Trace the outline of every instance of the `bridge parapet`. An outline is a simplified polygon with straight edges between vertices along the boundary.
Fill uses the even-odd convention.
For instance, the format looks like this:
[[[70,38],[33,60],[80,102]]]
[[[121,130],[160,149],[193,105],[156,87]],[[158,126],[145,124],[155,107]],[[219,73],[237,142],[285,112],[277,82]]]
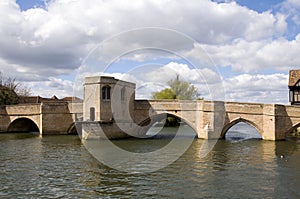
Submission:
[[[254,114],[258,115],[263,114],[264,110],[264,104],[254,103],[249,103],[231,102],[225,102],[226,110],[227,113],[241,113]]]
[[[21,104],[17,105],[10,105],[4,106],[6,110],[6,114],[13,116],[14,115],[24,115],[22,116],[29,115],[36,115],[40,114],[41,110],[40,111],[41,105],[42,104]]]
[[[135,120],[138,123],[152,116],[152,115],[165,113],[180,117],[180,118],[185,119],[189,116],[193,116],[198,110],[199,109],[200,110],[197,104],[200,102],[188,100],[139,100],[135,100],[135,106],[134,110],[135,114]],[[188,122],[192,119],[190,118],[187,122]]]

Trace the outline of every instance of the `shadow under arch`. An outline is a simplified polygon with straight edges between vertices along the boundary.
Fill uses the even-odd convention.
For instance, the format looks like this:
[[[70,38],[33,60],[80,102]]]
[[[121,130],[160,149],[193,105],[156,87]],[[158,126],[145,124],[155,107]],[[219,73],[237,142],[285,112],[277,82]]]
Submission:
[[[258,126],[258,125],[251,121],[243,118],[238,118],[234,120],[224,126],[221,134],[221,139],[225,139],[225,136],[229,129],[235,125],[239,123],[245,123],[251,126],[252,127],[262,136],[262,131]]]
[[[177,119],[180,120],[179,126],[175,126],[178,127],[178,128],[185,125],[188,125],[194,132],[195,137],[197,137],[197,132],[195,128],[190,122],[179,116],[175,114],[169,113],[161,113],[153,115],[152,116],[147,118],[141,122],[139,124],[140,127],[143,128],[143,136],[148,137],[150,137],[146,135],[147,133],[150,129],[152,127],[156,124],[155,123],[159,122],[168,118],[168,117],[172,117]],[[159,126],[162,127],[164,127],[164,125]]]
[[[31,119],[22,117],[23,118],[18,118],[11,122],[8,127],[7,132],[29,132],[40,133],[40,131],[36,123],[32,120]]]
[[[69,127],[67,131],[67,135],[81,135],[81,129],[79,129],[78,125],[77,127],[75,122],[73,122]]]
[[[300,122],[292,126],[289,130],[285,132],[285,137],[290,136],[292,136],[292,133],[298,129],[299,127],[300,129]]]

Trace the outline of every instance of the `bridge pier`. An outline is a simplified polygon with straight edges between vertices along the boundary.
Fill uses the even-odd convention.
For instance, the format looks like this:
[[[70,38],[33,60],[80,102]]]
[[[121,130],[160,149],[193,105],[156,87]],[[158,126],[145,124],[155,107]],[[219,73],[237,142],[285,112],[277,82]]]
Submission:
[[[296,107],[274,104],[272,105],[264,105],[264,109],[263,128],[263,139],[268,140],[284,140],[289,130],[293,128],[295,121],[292,121],[296,119],[299,124],[299,115],[300,117],[299,111]]]
[[[111,126],[106,128],[104,123],[99,126],[114,132],[107,132],[113,137],[121,131],[127,130],[134,134],[135,132],[134,128],[127,127],[127,124],[138,127],[138,134],[146,132],[139,127],[146,129],[157,120],[161,119],[158,115],[172,115],[181,119],[193,128],[200,139],[215,139],[224,138],[226,133],[231,127],[239,122],[244,122],[254,127],[261,135],[264,140],[281,140],[285,139],[286,133],[300,126],[300,107],[272,104],[248,103],[233,102],[211,101],[198,100],[194,101],[188,100],[135,100],[135,84],[110,77],[87,77],[85,80],[85,88],[83,110],[83,121],[106,121],[113,119],[116,124],[110,124]],[[149,120],[149,124],[144,123]]]
[[[262,138],[265,140],[280,140],[285,139],[285,136],[282,136],[280,133],[280,125],[277,124],[281,121],[278,120],[281,118],[278,118],[277,113],[277,107],[274,105],[264,105],[263,112],[264,113],[263,117],[262,134]]]
[[[221,137],[222,129],[223,129],[226,117],[225,102],[219,101],[206,101],[200,100],[202,101],[197,101],[199,109],[199,114],[200,122],[196,124],[196,129],[198,136],[198,138],[205,139],[220,139]]]
[[[220,139],[220,135],[217,135],[219,134],[215,132],[213,128],[210,128],[207,124],[207,127],[203,128],[205,129],[200,130],[197,132],[195,133],[197,133],[197,137],[200,139],[205,139],[209,140],[214,139]]]
[[[85,84],[84,101],[76,103],[64,102],[47,102],[36,104],[23,104],[0,107],[0,132],[6,132],[10,129],[16,131],[24,126],[25,122],[29,120],[36,125],[41,134],[66,134],[74,127],[74,123],[78,123],[78,118],[82,118],[84,124],[86,129],[83,128],[83,138],[96,133],[97,129],[102,129],[95,137],[103,137],[104,133],[109,138],[121,138],[130,136],[144,137],[147,131],[155,122],[160,121],[170,115],[174,116],[179,118],[196,131],[198,138],[205,139],[215,139],[224,138],[227,131],[234,125],[240,122],[244,122],[254,127],[261,135],[264,140],[285,140],[286,134],[300,127],[300,106],[296,106],[271,104],[230,102],[195,100],[135,100],[135,84],[110,77],[86,77]]]

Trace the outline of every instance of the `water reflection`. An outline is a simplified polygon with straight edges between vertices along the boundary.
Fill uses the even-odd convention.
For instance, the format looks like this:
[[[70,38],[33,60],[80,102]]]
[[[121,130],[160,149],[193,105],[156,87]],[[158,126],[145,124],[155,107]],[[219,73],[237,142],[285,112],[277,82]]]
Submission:
[[[227,132],[224,139],[231,140],[235,141],[234,140],[238,141],[250,139],[262,139],[262,137],[256,129],[250,125],[244,122],[239,122],[230,128]]]
[[[0,141],[21,139],[32,138],[40,136],[38,135],[40,134],[32,133],[0,133]]]
[[[277,171],[278,175],[277,176],[276,185],[274,193],[274,197],[279,198],[299,198],[300,194],[300,190],[294,187],[299,186],[300,178],[300,167],[299,169],[300,161],[300,152],[299,147],[300,139],[295,138],[287,141],[283,141],[274,143],[275,149],[276,159],[275,159],[277,166],[278,164]]]
[[[172,140],[178,142],[179,145],[186,141],[185,140],[185,139],[192,140],[196,139],[196,133],[190,126],[186,125],[183,125],[179,127],[152,127],[148,130],[147,135],[149,135],[149,137],[142,139],[144,138],[128,138],[125,143],[124,140],[112,140],[113,144],[120,148],[130,152],[140,153],[144,153],[156,151],[161,149],[171,143]],[[179,139],[183,140],[181,142],[173,139]],[[160,140],[159,142],[156,140]]]
[[[278,142],[259,140],[244,140],[237,142],[230,140],[219,140],[210,153],[204,158],[200,158],[199,151],[205,141],[196,139],[182,156],[170,165],[154,172],[134,174],[113,169],[99,162],[86,151],[78,137],[74,136],[67,136],[21,137],[17,135],[0,135],[0,177],[0,198],[7,198],[131,198],[300,198],[300,193],[298,187],[300,180],[300,140],[291,140]],[[120,145],[136,151],[143,151],[145,146],[153,144],[162,146],[166,143],[164,139],[143,140],[141,145],[138,140],[133,141],[123,140],[118,141]],[[159,161],[165,161],[162,157]],[[148,166],[144,164],[139,166]]]

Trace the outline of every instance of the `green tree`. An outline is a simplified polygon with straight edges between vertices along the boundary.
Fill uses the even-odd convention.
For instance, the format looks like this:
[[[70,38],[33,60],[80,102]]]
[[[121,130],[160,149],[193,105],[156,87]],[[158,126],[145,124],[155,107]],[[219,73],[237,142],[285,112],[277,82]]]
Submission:
[[[162,90],[163,91],[153,93],[152,98],[153,99],[176,99],[176,96],[173,90],[169,88],[166,88]]]
[[[152,93],[152,99],[157,99],[155,100],[162,99],[171,99],[188,100],[199,99],[199,94],[196,87],[190,83],[185,81],[181,81],[179,78],[179,75],[177,75],[176,78],[167,82],[169,88],[166,88],[161,91]],[[165,122],[165,126],[172,127],[181,125],[180,124],[180,119],[173,117],[167,117]]]
[[[172,99],[187,100],[191,100],[198,99],[199,95],[199,94],[196,87],[190,83],[185,81],[181,81],[179,78],[179,75],[177,75],[176,78],[167,82],[169,88],[163,89],[163,90],[158,92],[154,92],[152,95],[152,99]]]
[[[0,74],[0,105],[6,105],[17,104],[19,101],[19,97],[22,96],[26,96],[30,95],[30,89],[26,87],[22,84],[21,83],[17,83],[15,79],[13,78],[5,78],[3,77],[1,71]]]

